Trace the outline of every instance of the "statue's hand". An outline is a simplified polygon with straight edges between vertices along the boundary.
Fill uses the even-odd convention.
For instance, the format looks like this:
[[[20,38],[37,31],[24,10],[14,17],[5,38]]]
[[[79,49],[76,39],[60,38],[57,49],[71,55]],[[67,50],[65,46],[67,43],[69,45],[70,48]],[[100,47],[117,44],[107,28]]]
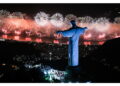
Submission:
[[[87,29],[89,28],[85,27],[83,28]]]
[[[63,37],[62,35],[58,30],[54,35],[55,38],[59,39]]]
[[[57,31],[56,34],[60,34],[60,31]]]

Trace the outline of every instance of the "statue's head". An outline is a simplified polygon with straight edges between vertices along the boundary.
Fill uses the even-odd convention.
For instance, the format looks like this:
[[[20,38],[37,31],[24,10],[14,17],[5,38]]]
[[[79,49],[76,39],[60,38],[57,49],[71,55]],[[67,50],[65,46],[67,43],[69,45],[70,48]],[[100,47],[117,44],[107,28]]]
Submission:
[[[71,20],[70,22],[72,25],[72,27],[76,27],[76,23],[75,20]]]

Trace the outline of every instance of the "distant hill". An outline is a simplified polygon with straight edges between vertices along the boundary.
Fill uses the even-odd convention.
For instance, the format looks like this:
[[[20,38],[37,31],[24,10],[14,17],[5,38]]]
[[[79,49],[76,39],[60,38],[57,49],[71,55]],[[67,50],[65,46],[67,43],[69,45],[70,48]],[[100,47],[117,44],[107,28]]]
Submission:
[[[95,51],[93,55],[97,58],[98,58],[99,61],[101,58],[106,58],[108,62],[109,62],[114,65],[119,65],[120,67],[120,61],[119,63],[120,59],[120,38],[116,38],[116,39],[109,40],[104,43],[97,51]]]
[[[120,78],[119,80],[120,74],[120,38],[116,38],[116,39],[109,40],[105,42],[102,46],[95,51],[93,52],[88,56],[84,60],[82,64],[85,65],[85,64],[87,65],[83,67],[86,68],[87,72],[92,75],[92,74],[95,75],[95,79],[94,80],[96,79],[95,83],[96,82],[120,82]]]

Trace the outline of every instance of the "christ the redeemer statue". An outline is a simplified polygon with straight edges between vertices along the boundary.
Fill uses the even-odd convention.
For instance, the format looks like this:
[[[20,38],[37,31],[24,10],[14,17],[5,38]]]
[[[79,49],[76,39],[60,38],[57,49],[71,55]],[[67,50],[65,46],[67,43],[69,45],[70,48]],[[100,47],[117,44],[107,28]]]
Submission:
[[[63,31],[59,31],[55,32],[59,35],[62,35],[64,37],[68,37],[69,39],[68,55],[68,65],[74,67],[74,66],[78,66],[79,64],[79,39],[80,35],[82,35],[85,31],[87,28],[86,27],[82,28],[77,26],[74,20],[73,19],[70,23],[72,24],[72,27],[68,30]]]

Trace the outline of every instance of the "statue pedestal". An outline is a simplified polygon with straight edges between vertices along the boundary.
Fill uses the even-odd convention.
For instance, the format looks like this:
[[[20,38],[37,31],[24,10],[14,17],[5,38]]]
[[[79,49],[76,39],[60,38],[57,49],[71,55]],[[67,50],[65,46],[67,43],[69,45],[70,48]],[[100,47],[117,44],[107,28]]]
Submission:
[[[67,74],[66,74],[65,78],[65,82],[78,82],[80,77],[80,67],[78,66],[72,67],[74,66],[68,66],[66,69]]]
[[[68,66],[66,69],[67,74],[65,76],[65,80],[63,81],[68,83],[69,82],[75,83],[84,82],[88,82],[89,81],[89,77],[87,75],[89,74],[85,74],[87,73],[79,67],[81,66]]]

